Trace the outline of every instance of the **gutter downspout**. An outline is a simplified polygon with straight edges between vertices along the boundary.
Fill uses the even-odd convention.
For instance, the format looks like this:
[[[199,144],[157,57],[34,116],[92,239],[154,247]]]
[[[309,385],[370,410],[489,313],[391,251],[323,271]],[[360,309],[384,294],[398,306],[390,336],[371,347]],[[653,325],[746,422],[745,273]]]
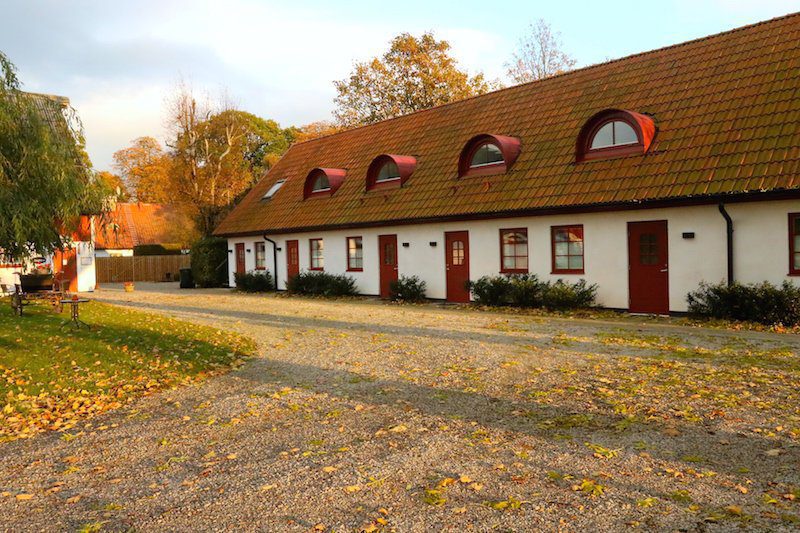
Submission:
[[[277,243],[265,235],[262,235],[264,239],[272,244],[273,251],[274,287],[277,292],[278,290],[278,278],[277,255]]]
[[[733,285],[735,280],[734,277],[734,261],[733,238],[734,227],[732,218],[727,211],[725,205],[721,202],[718,206],[719,211],[724,218],[726,223],[727,245],[727,284],[729,287]]]

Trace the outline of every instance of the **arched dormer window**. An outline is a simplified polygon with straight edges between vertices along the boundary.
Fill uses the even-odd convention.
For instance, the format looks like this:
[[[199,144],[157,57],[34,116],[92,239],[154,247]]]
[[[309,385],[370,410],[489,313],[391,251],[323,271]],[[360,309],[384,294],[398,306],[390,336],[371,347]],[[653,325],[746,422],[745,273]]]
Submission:
[[[497,174],[505,173],[515,162],[521,151],[521,145],[519,139],[507,136],[483,134],[474,137],[468,141],[462,150],[459,160],[459,177]]]
[[[306,177],[304,189],[304,198],[327,196],[333,195],[343,182],[346,173],[345,169],[315,168]]]
[[[417,162],[416,157],[390,154],[382,154],[374,159],[370,165],[367,174],[366,190],[370,190],[401,187],[414,171]]]
[[[582,161],[646,153],[649,148],[655,135],[655,124],[651,117],[631,111],[611,109],[603,111],[593,116],[583,127],[578,137],[576,148],[576,161]]]

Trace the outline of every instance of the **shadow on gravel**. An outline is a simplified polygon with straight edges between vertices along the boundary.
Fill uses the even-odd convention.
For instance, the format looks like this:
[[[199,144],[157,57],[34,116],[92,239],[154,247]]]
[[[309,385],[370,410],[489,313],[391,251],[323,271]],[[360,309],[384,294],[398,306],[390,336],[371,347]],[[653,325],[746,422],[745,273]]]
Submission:
[[[555,442],[564,441],[566,434],[576,442],[599,442],[613,450],[634,435],[647,444],[647,453],[656,458],[681,464],[680,469],[701,470],[705,468],[741,477],[741,448],[752,450],[747,464],[753,471],[746,476],[766,484],[781,478],[800,484],[800,473],[792,467],[800,460],[800,450],[787,438],[768,440],[760,436],[721,430],[715,422],[702,424],[670,423],[696,443],[699,435],[707,437],[707,445],[701,450],[687,438],[667,436],[660,432],[666,427],[656,422],[638,424],[622,433],[614,428],[615,424],[624,420],[624,416],[573,410],[555,405],[546,405],[448,389],[387,380],[363,381],[363,376],[357,373],[261,358],[253,362],[256,366],[237,376],[261,385],[271,384],[277,387],[293,386],[306,388],[314,392],[372,405],[406,405],[430,416],[461,419],[508,432],[539,437]],[[703,464],[682,460],[681,457],[700,453],[708,459]],[[766,456],[765,451],[782,445],[784,454],[777,459]],[[727,441],[730,445],[720,445],[719,441]],[[565,453],[573,453],[565,444]],[[760,471],[763,478],[759,480],[756,471]]]

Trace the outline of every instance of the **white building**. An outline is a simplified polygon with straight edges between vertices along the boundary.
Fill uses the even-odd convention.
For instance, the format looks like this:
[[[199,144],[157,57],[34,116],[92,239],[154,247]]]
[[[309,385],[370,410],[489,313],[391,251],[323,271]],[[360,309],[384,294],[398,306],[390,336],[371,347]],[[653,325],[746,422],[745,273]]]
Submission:
[[[470,300],[463,282],[498,273],[531,272],[543,279],[585,280],[598,285],[598,301],[603,306],[653,314],[686,311],[686,295],[702,282],[796,282],[800,273],[800,67],[800,13],[698,40],[617,60],[295,145],[231,213],[215,232],[229,241],[231,283],[234,272],[266,269],[277,274],[279,289],[300,269],[353,275],[362,294],[387,296],[389,281],[400,275],[417,275],[427,282],[428,296],[457,302]]]

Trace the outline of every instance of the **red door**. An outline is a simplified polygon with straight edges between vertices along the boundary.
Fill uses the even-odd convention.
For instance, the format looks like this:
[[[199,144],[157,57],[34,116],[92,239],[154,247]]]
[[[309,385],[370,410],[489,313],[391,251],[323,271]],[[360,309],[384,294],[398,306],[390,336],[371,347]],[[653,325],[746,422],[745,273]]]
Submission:
[[[63,251],[55,251],[53,258],[53,271],[60,283],[62,290],[73,292],[77,292],[78,288],[77,263],[76,249],[70,248]]]
[[[243,274],[246,272],[245,259],[245,247],[244,243],[236,243],[235,247],[236,253],[236,273]]]
[[[379,257],[380,267],[379,271],[380,281],[380,298],[390,298],[390,283],[398,279],[397,244],[397,235],[381,235],[378,237],[379,245]]]
[[[446,297],[447,301],[454,302],[466,303],[470,301],[470,294],[466,285],[469,280],[469,235],[467,231],[445,232],[446,276]]]
[[[299,274],[299,240],[286,240],[287,256],[287,281],[295,276]]]
[[[668,265],[668,244],[667,221],[632,222],[628,222],[629,292],[629,312],[660,314],[669,314]]]

